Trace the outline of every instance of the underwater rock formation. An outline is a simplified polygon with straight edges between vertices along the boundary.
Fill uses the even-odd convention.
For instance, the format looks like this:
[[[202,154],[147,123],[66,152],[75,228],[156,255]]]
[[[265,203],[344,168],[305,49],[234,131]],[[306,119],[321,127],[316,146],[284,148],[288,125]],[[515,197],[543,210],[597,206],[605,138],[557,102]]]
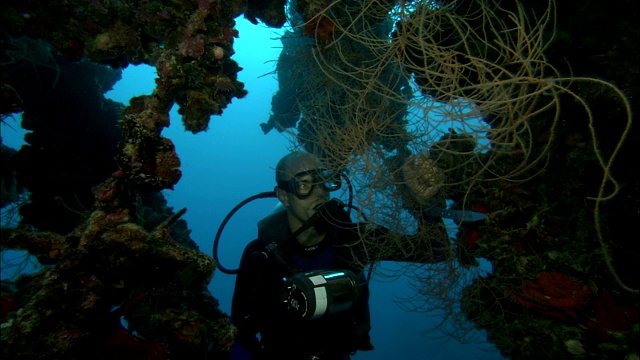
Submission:
[[[0,144],[1,148],[2,163],[1,165],[2,171],[0,175],[0,188],[2,196],[1,198],[0,209],[12,203],[19,201],[19,197],[24,193],[24,187],[19,183],[15,177],[15,171],[11,160],[17,151],[3,144]]]
[[[124,214],[118,215],[95,210],[87,221],[67,236],[18,230],[2,241],[4,248],[23,248],[35,256],[46,256],[59,260],[54,267],[20,279],[16,286],[23,291],[16,315],[6,317],[2,332],[3,355],[16,359],[41,358],[45,353],[48,358],[94,358],[114,359],[124,355],[138,358],[185,358],[205,353],[224,354],[229,352],[233,343],[234,330],[226,316],[217,309],[217,303],[208,293],[206,287],[213,273],[214,264],[212,259],[196,250],[188,249],[171,240],[168,227],[180,216],[180,212],[150,231],[146,231]],[[30,292],[32,296],[25,296],[24,292]]]
[[[253,24],[258,24],[258,19],[266,25],[270,27],[279,28],[283,26],[287,20],[285,13],[286,0],[248,0],[246,10],[243,16]]]
[[[239,98],[247,94],[236,75],[242,69],[231,59],[233,39],[238,36],[233,19],[245,10],[243,1],[205,2],[66,2],[9,1],[2,4],[0,43],[2,50],[2,117],[22,111],[22,127],[31,131],[24,137],[27,144],[9,158],[18,184],[28,190],[28,201],[20,207],[21,221],[17,228],[2,228],[1,250],[25,250],[45,265],[35,274],[23,276],[11,283],[3,281],[2,306],[2,355],[14,359],[50,358],[55,359],[90,358],[103,359],[227,357],[233,343],[235,329],[206,288],[214,272],[214,260],[199,251],[190,237],[186,222],[179,219],[186,209],[174,213],[158,191],[171,188],[181,177],[179,158],[171,141],[159,134],[169,123],[169,109],[177,102],[186,130],[196,133],[207,129],[210,115],[220,114],[233,97]],[[157,87],[152,94],[132,99],[128,107],[103,98],[120,76],[119,68],[144,63],[157,67]]]
[[[3,48],[9,48],[11,39],[25,35],[33,39],[44,39],[67,60],[74,61],[84,59],[122,69],[130,64],[145,64],[157,67],[159,90],[156,94],[164,104],[178,103],[185,128],[194,133],[207,130],[210,115],[219,115],[234,97],[241,98],[246,95],[243,84],[237,81],[237,72],[242,69],[231,58],[233,51],[233,39],[239,35],[234,28],[234,18],[245,10],[245,2],[239,0],[217,1],[203,0],[192,2],[177,1],[119,2],[51,1],[46,3],[35,1],[8,1],[4,3],[1,20],[5,25],[0,32],[0,41]]]
[[[103,94],[120,79],[120,71],[101,65],[90,63],[67,62],[54,51],[43,41],[24,37],[12,40],[10,49],[5,54],[14,60],[2,66],[2,78],[4,83],[20,94],[23,128],[30,131],[25,137],[25,143],[9,161],[19,183],[30,192],[30,201],[19,209],[24,222],[42,231],[53,231],[64,234],[74,229],[82,219],[82,213],[93,205],[94,197],[92,189],[116,170],[115,156],[117,152],[117,143],[122,140],[122,133],[116,124],[124,105],[104,98]]]
[[[364,153],[373,146],[380,146],[389,151],[405,152],[411,137],[406,134],[407,97],[411,94],[408,80],[394,63],[385,61],[375,62],[381,54],[367,43],[362,43],[357,32],[362,32],[371,43],[387,41],[392,24],[379,17],[380,13],[386,13],[393,7],[393,3],[374,4],[355,20],[352,12],[363,11],[357,2],[336,2],[329,6],[327,2],[305,1],[296,1],[291,4],[288,15],[292,28],[281,37],[283,48],[278,60],[276,71],[279,88],[272,98],[271,107],[272,113],[267,121],[260,124],[265,135],[273,129],[281,132],[294,127],[297,131],[297,142],[308,151],[319,154],[324,162],[337,169],[342,169],[350,155]],[[342,28],[349,28],[356,36],[343,36]]]

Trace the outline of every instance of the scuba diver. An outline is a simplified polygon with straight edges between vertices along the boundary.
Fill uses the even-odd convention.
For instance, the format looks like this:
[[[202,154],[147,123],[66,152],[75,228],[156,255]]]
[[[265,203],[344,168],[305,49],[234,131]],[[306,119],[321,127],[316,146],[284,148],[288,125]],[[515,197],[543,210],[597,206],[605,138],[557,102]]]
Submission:
[[[284,208],[271,214],[258,223],[258,237],[245,247],[238,270],[229,270],[221,266],[216,252],[220,229],[214,243],[214,257],[219,268],[226,273],[237,274],[232,302],[231,318],[238,331],[231,359],[327,360],[345,360],[358,351],[369,351],[373,349],[370,339],[369,287],[365,269],[368,263],[386,260],[432,263],[444,261],[452,256],[448,235],[441,217],[427,211],[416,210],[414,215],[424,235],[409,235],[394,233],[385,227],[351,221],[348,206],[337,199],[330,199],[330,192],[340,189],[344,175],[331,173],[323,168],[319,159],[312,154],[304,152],[291,152],[277,163],[275,194]],[[364,248],[362,236],[367,236],[367,243],[381,244],[375,248]],[[426,241],[424,234],[426,226],[430,235]]]

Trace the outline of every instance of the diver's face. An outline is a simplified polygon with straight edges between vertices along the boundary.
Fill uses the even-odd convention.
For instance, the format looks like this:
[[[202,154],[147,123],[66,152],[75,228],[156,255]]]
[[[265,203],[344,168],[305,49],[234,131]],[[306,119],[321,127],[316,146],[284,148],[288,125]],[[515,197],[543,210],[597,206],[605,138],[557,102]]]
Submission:
[[[289,218],[294,228],[298,227],[312,216],[316,211],[317,207],[330,199],[329,191],[326,190],[321,186],[314,184],[316,180],[313,178],[312,171],[320,166],[319,162],[310,160],[306,160],[292,164],[287,173],[287,180],[296,177],[296,181],[301,188],[310,187],[311,189],[307,195],[303,196],[298,195],[294,192],[286,191],[279,189],[277,190],[279,199],[287,208],[289,214]],[[297,176],[295,174],[303,174]]]

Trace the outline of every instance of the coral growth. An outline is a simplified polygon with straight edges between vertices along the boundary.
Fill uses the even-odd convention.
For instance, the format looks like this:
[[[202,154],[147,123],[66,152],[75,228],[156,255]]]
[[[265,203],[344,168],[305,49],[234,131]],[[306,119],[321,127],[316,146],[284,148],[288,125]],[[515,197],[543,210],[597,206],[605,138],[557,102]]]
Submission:
[[[242,69],[231,59],[233,39],[238,36],[233,20],[244,8],[243,1],[200,1],[194,2],[138,2],[27,1],[3,3],[0,29],[3,119],[7,112],[24,111],[22,127],[31,131],[25,138],[27,144],[9,158],[18,184],[29,191],[29,201],[20,207],[22,218],[18,228],[2,228],[2,250],[25,249],[46,266],[37,274],[21,276],[8,285],[3,281],[2,355],[13,359],[124,358],[167,359],[227,356],[236,331],[206,288],[214,271],[214,261],[199,251],[190,238],[186,222],[179,219],[185,210],[173,213],[158,191],[172,188],[181,178],[180,163],[172,141],[160,135],[169,124],[169,109],[178,103],[187,130],[194,132],[207,130],[210,114],[220,114],[232,98],[247,94],[236,74]],[[103,97],[120,77],[119,68],[143,63],[158,67],[157,86],[153,94],[132,99],[128,108]]]
[[[41,231],[53,231],[64,235],[73,230],[82,220],[81,213],[91,207],[95,198],[92,189],[116,170],[115,156],[117,152],[117,143],[123,138],[117,122],[123,108],[122,104],[104,98],[103,94],[120,79],[120,71],[92,63],[67,62],[46,43],[22,37],[10,43],[12,61],[2,64],[2,80],[21,96],[22,127],[29,131],[25,137],[25,143],[5,164],[11,166],[17,180],[31,195],[28,203],[20,208],[20,214],[25,222]]]
[[[244,13],[245,18],[254,24],[258,24],[258,19],[266,25],[270,27],[281,28],[287,20],[285,13],[285,6],[287,2],[286,0],[248,0],[246,10]]]
[[[131,105],[125,109],[121,123],[125,136],[123,143],[123,150],[119,158],[120,170],[130,178],[125,181],[129,181],[140,189],[146,192],[158,191],[164,189],[171,189],[181,178],[180,161],[175,151],[175,147],[169,139],[160,136],[161,129],[169,125],[169,108],[164,107],[154,96],[140,96],[130,100]],[[121,178],[115,178],[121,181],[126,180]]]
[[[406,184],[431,184],[429,168],[403,172],[401,166],[421,152],[443,173],[439,191],[453,210],[486,213],[486,220],[456,223],[457,259],[436,269],[424,266],[413,273],[417,295],[408,297],[408,309],[442,312],[464,342],[469,326],[483,329],[503,355],[514,359],[599,358],[637,357],[637,322],[606,338],[589,317],[600,317],[597,307],[605,305],[603,293],[611,294],[611,310],[631,323],[635,317],[626,307],[638,307],[638,278],[632,275],[639,258],[628,225],[638,223],[638,177],[628,170],[633,167],[639,127],[632,125],[640,97],[638,93],[639,53],[634,22],[638,7],[626,0],[612,8],[594,0],[575,5],[552,1],[487,1],[483,0],[390,2],[298,0],[288,13],[293,30],[285,34],[277,69],[279,89],[272,99],[272,115],[261,126],[264,132],[294,128],[293,139],[299,146],[320,155],[331,168],[351,170],[358,205],[367,218],[404,230],[416,225],[406,213],[407,197],[419,202],[415,194],[407,194]],[[489,272],[472,264],[490,264]],[[596,23],[610,32],[597,31]]]
[[[147,64],[155,67],[161,57],[172,57],[172,67],[157,68],[159,76],[170,76],[172,81],[162,81],[164,89],[156,94],[163,103],[171,104],[175,102],[185,110],[185,128],[195,133],[207,130],[210,115],[219,115],[233,97],[240,98],[246,95],[243,84],[237,81],[237,72],[242,69],[230,58],[233,53],[233,38],[237,36],[233,19],[244,11],[244,2],[236,0],[227,1],[171,2],[151,1],[143,3],[111,2],[88,3],[81,1],[54,1],[43,4],[35,1],[11,2],[3,6],[2,21],[12,26],[4,26],[0,35],[4,44],[14,37],[25,35],[31,38],[46,40],[68,60],[76,61],[85,58],[94,62],[109,65],[115,68],[123,68],[131,64]],[[198,78],[203,79],[214,74],[226,77],[231,85],[220,89],[214,88],[215,83],[194,80]],[[204,100],[191,104],[186,92],[199,91]]]
[[[535,281],[529,280],[523,280],[520,293],[512,293],[512,296],[516,302],[542,314],[555,316],[563,320],[570,318],[576,320],[580,318],[585,307],[588,303],[592,290],[576,282],[576,280],[559,273],[550,273],[544,272],[539,273]]]
[[[304,35],[314,37],[319,44],[328,45],[333,38],[334,33],[336,30],[336,25],[329,17],[323,14],[323,12],[328,11],[328,4],[322,1],[318,2],[312,1],[308,2],[304,1],[298,1],[296,7],[299,12],[302,8],[301,14],[304,22]]]
[[[182,247],[169,238],[168,228],[182,213],[177,214],[149,232],[130,222],[129,217],[116,217],[102,211],[95,211],[84,225],[65,237],[32,232],[27,230],[17,230],[6,241],[7,247],[18,243],[35,255],[55,257],[60,260],[55,267],[32,276],[34,292],[2,328],[3,354],[17,359],[28,358],[29,354],[46,354],[51,358],[65,358],[72,356],[88,357],[92,354],[119,352],[132,354],[146,342],[148,350],[181,357],[208,349],[213,337],[234,332],[228,321],[225,329],[219,324],[224,315],[214,308],[207,307],[203,301],[207,297],[203,292],[213,273],[214,265],[211,258],[197,251]],[[120,323],[121,316],[139,319],[161,319],[170,323],[175,328],[151,333],[139,330],[137,335],[124,335]],[[183,300],[195,304],[202,303],[202,309],[176,316],[180,302],[173,296],[175,304],[159,304],[153,308],[145,307],[145,303],[172,294],[186,294]],[[207,327],[220,333],[194,335],[198,327]],[[214,347],[213,351],[229,352],[228,345]],[[117,337],[133,338],[140,337],[143,342],[125,341]]]
[[[435,196],[439,190],[444,181],[444,177],[441,171],[436,165],[435,161],[428,158],[428,154],[422,153],[412,157],[406,162],[402,168],[403,172],[403,178],[406,179],[406,184],[411,191],[411,198],[415,200],[419,205],[424,206],[431,205]]]
[[[14,88],[7,84],[3,83],[0,88],[0,114],[2,114],[17,113],[21,111],[22,101]]]

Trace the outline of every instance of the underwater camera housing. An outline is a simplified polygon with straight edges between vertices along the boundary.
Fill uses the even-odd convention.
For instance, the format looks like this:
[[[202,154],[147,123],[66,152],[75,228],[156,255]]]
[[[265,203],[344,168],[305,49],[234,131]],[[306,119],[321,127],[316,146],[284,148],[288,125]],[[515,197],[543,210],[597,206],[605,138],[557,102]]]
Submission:
[[[359,295],[358,278],[354,273],[348,270],[318,270],[309,272],[300,273],[285,279],[282,292],[282,299],[291,315],[301,319],[316,319],[325,315],[335,313],[349,309],[357,299]]]

